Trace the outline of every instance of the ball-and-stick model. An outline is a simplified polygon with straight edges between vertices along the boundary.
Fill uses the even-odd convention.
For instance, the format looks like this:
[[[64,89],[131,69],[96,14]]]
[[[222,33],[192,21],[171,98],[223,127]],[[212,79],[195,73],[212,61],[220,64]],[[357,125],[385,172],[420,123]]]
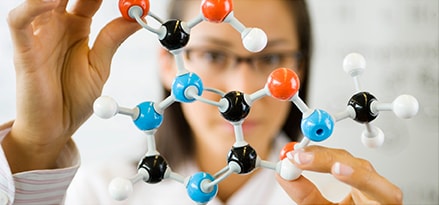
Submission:
[[[219,183],[233,173],[240,174],[249,173],[260,167],[274,170],[283,178],[287,180],[295,180],[301,175],[302,171],[293,165],[286,157],[286,153],[306,146],[311,142],[320,142],[331,136],[336,122],[345,119],[350,118],[366,125],[366,129],[362,134],[362,142],[369,147],[378,147],[384,142],[384,134],[380,129],[369,124],[377,117],[380,111],[392,110],[398,117],[409,118],[415,115],[418,109],[418,103],[414,97],[407,95],[403,95],[397,98],[391,103],[381,103],[370,93],[361,91],[358,78],[365,68],[365,60],[360,54],[354,53],[350,54],[344,59],[343,68],[353,78],[358,92],[349,100],[347,108],[343,111],[334,115],[320,109],[309,108],[299,96],[300,81],[297,75],[293,70],[286,68],[275,68],[268,77],[265,86],[256,92],[249,94],[238,91],[225,92],[212,88],[205,88],[201,79],[196,73],[190,72],[184,67],[182,52],[189,40],[191,28],[203,21],[218,23],[228,23],[241,33],[243,46],[251,52],[259,52],[264,48],[267,42],[267,36],[260,28],[246,28],[233,14],[233,0],[202,0],[200,15],[191,21],[171,20],[165,22],[149,11],[150,4],[148,0],[119,0],[119,8],[123,17],[128,20],[137,22],[144,28],[157,35],[162,45],[174,55],[177,66],[177,73],[171,88],[171,94],[160,102],[145,101],[132,108],[123,107],[110,97],[101,95],[94,103],[94,113],[101,118],[107,119],[119,114],[130,116],[137,128],[143,132],[147,139],[147,152],[138,165],[138,173],[129,179],[117,178],[112,181],[109,187],[110,195],[117,200],[125,200],[133,190],[133,184],[142,181],[149,183],[158,183],[165,179],[171,179],[183,184],[187,191],[188,196],[197,204],[207,204],[217,193]],[[235,134],[235,142],[229,152],[226,166],[213,175],[205,172],[199,172],[186,177],[174,172],[156,148],[155,133],[162,123],[164,110],[175,102],[189,103],[199,101],[217,107],[222,117],[233,125]],[[284,146],[280,154],[280,161],[272,162],[261,159],[257,153],[245,139],[242,128],[242,123],[250,112],[252,104],[259,99],[267,96],[280,100],[293,102],[302,113],[301,131],[305,137],[299,142],[292,142]],[[221,96],[220,101],[212,101],[201,96],[203,92],[212,92]],[[161,23],[160,28],[156,29],[149,26],[144,19],[147,15]]]

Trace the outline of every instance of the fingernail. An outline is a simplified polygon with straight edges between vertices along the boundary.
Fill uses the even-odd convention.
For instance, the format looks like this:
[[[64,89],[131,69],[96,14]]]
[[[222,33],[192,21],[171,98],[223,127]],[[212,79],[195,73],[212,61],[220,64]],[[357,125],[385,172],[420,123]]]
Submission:
[[[342,164],[338,162],[334,163],[334,164],[332,168],[334,174],[335,173],[337,175],[348,176],[352,174],[354,170],[349,166]]]
[[[291,160],[295,159],[294,158],[293,154],[294,156],[294,151],[291,151],[286,153],[286,157]]]
[[[308,152],[304,152],[304,150],[298,150],[291,152],[287,153],[287,158],[291,160],[293,160],[298,164],[302,164],[300,165],[307,164],[311,163],[314,157],[314,155],[313,154]]]

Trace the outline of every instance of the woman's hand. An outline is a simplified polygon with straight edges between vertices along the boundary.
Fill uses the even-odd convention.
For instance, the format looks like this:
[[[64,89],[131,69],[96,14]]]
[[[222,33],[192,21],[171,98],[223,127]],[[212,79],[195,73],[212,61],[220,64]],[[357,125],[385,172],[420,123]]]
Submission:
[[[115,19],[103,28],[94,43],[93,47],[89,48],[89,36],[92,17],[101,5],[101,0],[79,0],[71,7],[71,11],[67,12],[66,7],[68,0],[27,0],[9,13],[8,20],[14,48],[14,63],[16,71],[17,109],[17,115],[11,131],[5,138],[2,144],[11,167],[12,172],[55,167],[55,162],[60,151],[69,140],[72,135],[91,114],[93,101],[101,94],[103,86],[109,75],[111,60],[113,55],[120,44],[140,27],[136,23],[128,22],[121,18]]]
[[[337,179],[351,186],[353,191],[339,204],[402,204],[402,193],[400,189],[383,177],[378,174],[370,163],[363,159],[356,158],[346,151],[337,149],[332,149],[319,146],[310,146],[303,149],[294,151],[287,155],[291,162],[300,169],[331,174]],[[281,186],[284,188],[291,198],[299,204],[334,204],[324,198],[315,185],[309,180],[302,176],[293,181],[288,181],[284,180],[277,174],[277,179]]]

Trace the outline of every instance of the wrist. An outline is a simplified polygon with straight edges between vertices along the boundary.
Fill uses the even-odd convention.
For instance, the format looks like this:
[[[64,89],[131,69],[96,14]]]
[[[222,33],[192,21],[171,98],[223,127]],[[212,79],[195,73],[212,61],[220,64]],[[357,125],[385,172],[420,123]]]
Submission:
[[[6,135],[1,143],[4,152],[9,164],[12,173],[16,173],[26,171],[35,170],[50,169],[57,168],[56,163],[57,158],[65,143],[54,142],[42,144],[43,143],[36,143],[29,140],[29,136],[25,136],[18,131],[13,128]]]

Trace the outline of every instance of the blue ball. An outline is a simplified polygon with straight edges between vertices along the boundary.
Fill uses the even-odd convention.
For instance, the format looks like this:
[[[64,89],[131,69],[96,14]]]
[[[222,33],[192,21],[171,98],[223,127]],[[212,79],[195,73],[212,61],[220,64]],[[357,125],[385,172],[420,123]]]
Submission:
[[[154,108],[154,103],[152,102],[144,102],[136,106],[139,110],[139,114],[138,117],[134,120],[134,124],[138,127],[137,128],[143,131],[148,130],[150,130],[158,128],[161,124],[163,120],[163,116],[161,114],[157,113],[155,109]]]
[[[302,132],[308,139],[312,141],[319,142],[324,140],[331,136],[334,126],[334,121],[330,115],[330,114],[325,111],[317,109],[316,108],[312,114],[305,118],[301,120],[301,126]]]
[[[202,93],[204,88],[203,87],[202,81],[200,77],[196,74],[194,73],[186,73],[176,77],[172,85],[172,92],[174,95],[176,99],[176,101],[187,103],[192,102],[196,99],[192,98],[188,98],[185,94],[186,89],[191,86],[192,86],[196,87],[198,92],[196,93],[200,96]]]
[[[218,186],[214,185],[210,190],[202,190],[202,189],[201,185],[203,181],[207,180],[207,182],[211,182],[214,181],[214,177],[211,175],[207,173],[203,172],[198,172],[191,176],[186,186],[187,192],[190,198],[194,201],[198,203],[203,204],[209,202],[212,198],[216,196],[218,190]]]

